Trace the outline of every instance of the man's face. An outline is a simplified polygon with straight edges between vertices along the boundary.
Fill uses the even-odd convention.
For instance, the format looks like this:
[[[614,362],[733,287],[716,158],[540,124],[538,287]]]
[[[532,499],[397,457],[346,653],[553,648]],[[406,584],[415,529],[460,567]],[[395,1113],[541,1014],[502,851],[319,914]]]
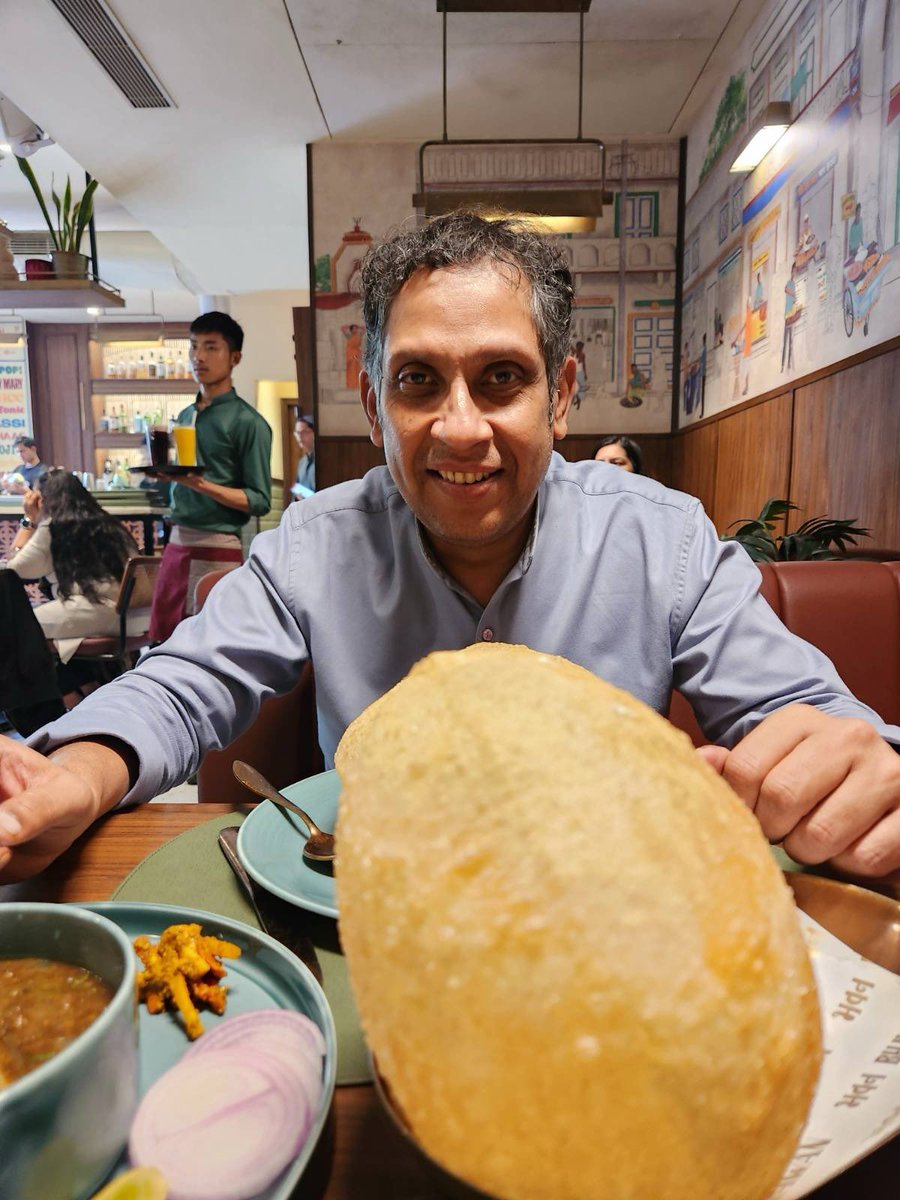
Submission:
[[[241,353],[232,350],[221,333],[191,333],[190,342],[189,359],[194,377],[200,385],[213,386],[225,382],[230,376],[233,369],[241,361]]]
[[[294,437],[297,444],[306,455],[311,455],[314,450],[314,431],[305,421],[299,420],[295,422]]]
[[[36,448],[27,446],[20,444],[18,450],[19,455],[25,464],[31,466],[38,462],[39,460]]]
[[[367,374],[361,375],[361,394],[375,445],[383,446],[391,474],[406,502],[429,532],[436,551],[449,565],[456,553],[484,562],[493,556],[518,553],[527,535],[537,490],[547,468],[553,440],[565,436],[567,410],[574,387],[575,361],[569,358],[553,393],[553,420],[544,364],[530,310],[530,284],[515,285],[506,274],[487,263],[469,267],[419,271],[402,287],[391,308],[386,330],[380,407]]]

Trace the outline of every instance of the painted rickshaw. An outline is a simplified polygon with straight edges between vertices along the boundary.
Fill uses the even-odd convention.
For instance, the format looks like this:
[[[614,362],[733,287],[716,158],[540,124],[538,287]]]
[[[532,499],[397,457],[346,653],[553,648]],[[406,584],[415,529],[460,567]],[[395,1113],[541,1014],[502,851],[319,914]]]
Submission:
[[[875,242],[869,244],[864,259],[856,258],[844,264],[844,289],[842,299],[842,306],[845,332],[849,338],[858,324],[862,324],[864,335],[868,334],[869,318],[880,297],[886,270],[889,264],[889,257],[878,249]]]

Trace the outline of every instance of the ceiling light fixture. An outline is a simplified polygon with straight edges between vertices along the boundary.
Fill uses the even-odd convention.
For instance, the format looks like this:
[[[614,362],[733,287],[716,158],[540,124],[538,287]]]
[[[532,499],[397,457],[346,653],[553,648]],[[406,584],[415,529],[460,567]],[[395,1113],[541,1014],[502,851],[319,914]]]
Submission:
[[[584,33],[584,17],[592,0],[458,0],[437,0],[437,11],[442,13],[442,68],[443,138],[422,143],[419,148],[417,189],[412,203],[426,218],[477,205],[490,217],[513,213],[538,225],[545,232],[592,232],[605,204],[613,200],[605,186],[605,146],[601,140],[582,136]],[[577,137],[554,139],[450,139],[447,130],[447,11],[508,12],[551,12],[570,11],[579,13],[579,65]]]
[[[758,120],[752,126],[747,140],[729,169],[729,173],[740,173],[754,170],[762,161],[791,125],[791,107],[789,102],[778,101],[769,103]]]

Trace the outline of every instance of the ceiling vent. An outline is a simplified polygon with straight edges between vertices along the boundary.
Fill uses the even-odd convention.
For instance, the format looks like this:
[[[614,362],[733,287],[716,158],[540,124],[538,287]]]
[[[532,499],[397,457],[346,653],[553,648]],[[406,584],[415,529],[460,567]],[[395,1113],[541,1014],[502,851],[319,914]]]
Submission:
[[[55,248],[52,237],[49,233],[38,231],[20,231],[14,232],[10,231],[8,235],[11,253],[16,256],[49,255]]]
[[[56,8],[135,109],[167,108],[176,107],[152,73],[127,33],[103,0],[50,0]]]

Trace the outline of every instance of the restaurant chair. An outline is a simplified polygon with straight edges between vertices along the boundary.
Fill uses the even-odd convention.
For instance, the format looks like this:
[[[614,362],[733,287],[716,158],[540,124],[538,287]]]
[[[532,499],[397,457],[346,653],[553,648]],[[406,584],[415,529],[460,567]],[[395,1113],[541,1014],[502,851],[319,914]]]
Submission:
[[[250,800],[250,795],[233,776],[232,765],[235,760],[245,761],[261,772],[279,789],[324,770],[324,761],[318,741],[315,683],[312,667],[307,662],[296,685],[288,694],[264,700],[254,723],[222,750],[207,752],[197,772],[198,801],[238,804]],[[220,570],[203,575],[197,586],[195,607],[199,611],[212,589],[229,571]]]
[[[116,636],[87,637],[82,640],[73,658],[79,661],[108,664],[111,677],[123,673],[133,666],[140,651],[150,645],[149,631],[150,611],[155,584],[162,561],[161,556],[134,556],[128,560],[121,579],[115,608],[119,618],[119,630]]]

